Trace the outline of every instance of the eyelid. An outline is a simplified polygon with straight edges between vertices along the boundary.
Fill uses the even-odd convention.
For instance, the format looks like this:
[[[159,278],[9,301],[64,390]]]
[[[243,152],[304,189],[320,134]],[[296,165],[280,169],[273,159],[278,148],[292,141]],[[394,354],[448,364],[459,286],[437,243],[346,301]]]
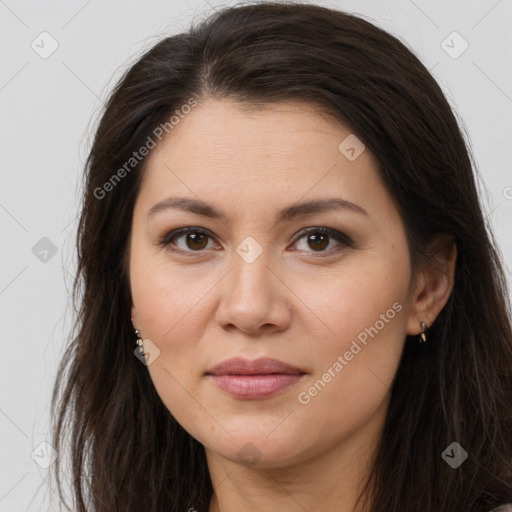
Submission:
[[[354,247],[354,242],[350,237],[335,229],[322,226],[312,226],[301,229],[294,237],[292,243],[294,244],[308,234],[318,233],[325,234],[336,240],[342,246],[325,251],[303,251],[319,257],[333,254],[346,247]],[[181,237],[190,233],[200,233],[210,238],[215,241],[215,236],[207,230],[203,228],[192,226],[188,226],[179,228],[172,229],[159,238],[157,243],[165,248],[169,248],[172,252],[189,255],[198,255],[206,252],[204,249],[195,251],[191,250],[184,250],[176,248],[170,248],[171,240]]]

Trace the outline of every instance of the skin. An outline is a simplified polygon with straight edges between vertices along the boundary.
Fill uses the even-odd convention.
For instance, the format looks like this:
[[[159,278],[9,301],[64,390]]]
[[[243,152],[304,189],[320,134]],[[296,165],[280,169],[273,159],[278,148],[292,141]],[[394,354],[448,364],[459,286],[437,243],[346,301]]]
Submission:
[[[160,398],[179,423],[204,445],[214,490],[209,512],[280,510],[291,511],[353,511],[385,418],[392,383],[407,334],[420,334],[422,320],[430,326],[448,299],[453,283],[455,248],[438,257],[443,273],[428,267],[412,276],[404,225],[390,195],[380,181],[374,156],[367,149],[352,162],[337,147],[352,132],[308,104],[281,103],[258,110],[240,106],[230,101],[209,99],[200,102],[151,153],[133,213],[129,267],[132,296],[132,322],[161,352],[147,367]],[[216,363],[237,356],[253,359],[272,356],[306,371],[300,382],[271,397],[257,400],[234,398],[218,388],[204,373]],[[351,346],[353,341],[398,302],[401,308],[306,405],[298,400]],[[339,197],[363,207],[367,215],[346,209],[321,213],[274,223],[275,212],[286,206],[322,197]],[[150,208],[171,196],[187,197],[207,201],[227,215],[227,222],[169,208],[148,217]],[[352,238],[352,248],[328,236],[320,250],[305,236],[295,239],[300,229],[326,226]],[[180,254],[158,244],[159,237],[184,226],[205,229],[211,236],[194,243],[184,234],[172,241]],[[235,249],[250,235],[263,252],[249,264]],[[254,459],[245,463],[238,453],[247,453],[249,441],[256,449]]]

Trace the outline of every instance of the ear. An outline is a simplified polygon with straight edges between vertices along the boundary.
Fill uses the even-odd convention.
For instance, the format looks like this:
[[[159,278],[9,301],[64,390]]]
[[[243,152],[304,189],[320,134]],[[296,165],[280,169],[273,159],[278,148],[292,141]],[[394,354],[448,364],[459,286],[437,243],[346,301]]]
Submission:
[[[427,328],[432,325],[448,300],[453,287],[457,253],[456,244],[452,237],[445,235],[438,235],[429,248],[428,256],[418,273],[412,293],[410,303],[411,304],[406,333],[410,335],[416,335],[422,333],[421,323],[425,321]]]

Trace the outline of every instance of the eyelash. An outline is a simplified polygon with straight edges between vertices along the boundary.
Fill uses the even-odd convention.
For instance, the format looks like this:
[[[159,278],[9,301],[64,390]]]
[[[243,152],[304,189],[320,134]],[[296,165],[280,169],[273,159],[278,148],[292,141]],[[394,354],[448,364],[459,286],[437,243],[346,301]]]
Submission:
[[[327,235],[341,244],[335,249],[316,251],[304,251],[311,252],[316,257],[324,257],[325,254],[330,255],[337,253],[348,247],[353,247],[354,243],[348,236],[336,230],[324,227],[309,227],[298,232],[293,242],[294,244],[301,239],[310,234],[320,234]],[[173,252],[180,253],[188,256],[203,253],[206,249],[196,250],[184,250],[170,247],[171,242],[175,239],[191,233],[198,233],[214,239],[207,231],[201,228],[189,227],[175,229],[169,232],[160,237],[158,241],[159,245]]]

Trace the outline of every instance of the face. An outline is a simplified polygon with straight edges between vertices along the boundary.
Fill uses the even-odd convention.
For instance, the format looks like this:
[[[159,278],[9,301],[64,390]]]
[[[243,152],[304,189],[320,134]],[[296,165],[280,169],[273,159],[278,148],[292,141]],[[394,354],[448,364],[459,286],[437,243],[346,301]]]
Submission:
[[[226,100],[210,100],[198,104],[151,153],[134,210],[129,262],[133,325],[141,330],[149,356],[147,370],[163,403],[182,426],[212,454],[261,467],[279,467],[298,463],[344,446],[355,436],[374,433],[380,428],[389,399],[389,391],[411,322],[412,310],[410,295],[411,275],[406,234],[397,210],[378,176],[376,160],[347,129],[306,104],[276,104],[261,110],[243,109]],[[214,367],[234,357],[243,360],[219,369]],[[207,203],[210,209],[197,207],[191,201]],[[273,358],[281,363],[263,362],[260,358]],[[311,202],[324,204],[323,208],[305,205]]]

